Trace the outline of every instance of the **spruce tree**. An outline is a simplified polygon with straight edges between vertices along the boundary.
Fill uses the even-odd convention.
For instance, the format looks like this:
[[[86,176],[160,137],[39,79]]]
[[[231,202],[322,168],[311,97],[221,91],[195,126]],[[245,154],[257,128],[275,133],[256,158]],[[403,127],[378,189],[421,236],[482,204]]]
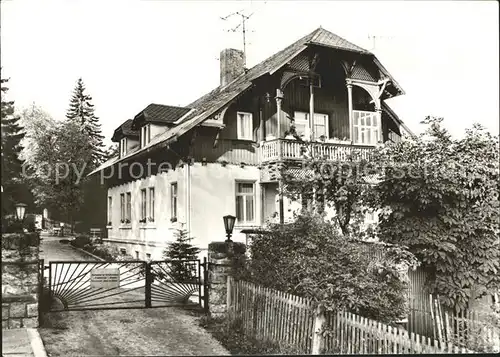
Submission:
[[[114,144],[110,145],[104,152],[104,161],[106,161],[116,157],[116,155],[117,157],[119,152],[118,147],[118,145]]]
[[[104,146],[101,125],[98,118],[95,114],[91,96],[86,93],[86,89],[84,84],[82,78],[79,78],[73,92],[70,102],[70,106],[65,117],[81,126],[82,130],[89,136],[89,144],[92,151],[92,166],[88,169],[93,169],[103,162],[105,157]]]
[[[192,260],[196,260],[200,251],[199,247],[193,246],[190,242],[194,239],[188,236],[188,232],[184,229],[178,229],[176,233],[176,239],[174,242],[170,242],[164,253],[164,258],[171,261],[171,277],[178,281],[187,281],[191,280],[197,276],[197,265],[193,264]]]
[[[2,198],[2,215],[9,214],[13,214],[15,204],[21,202],[32,205],[32,195],[24,181],[22,175],[22,168],[23,162],[20,158],[20,154],[23,148],[20,143],[24,136],[24,131],[19,122],[21,117],[14,115],[14,102],[5,100],[8,89],[6,85],[9,79],[2,78],[1,82],[1,174]],[[33,207],[28,207],[28,211]]]

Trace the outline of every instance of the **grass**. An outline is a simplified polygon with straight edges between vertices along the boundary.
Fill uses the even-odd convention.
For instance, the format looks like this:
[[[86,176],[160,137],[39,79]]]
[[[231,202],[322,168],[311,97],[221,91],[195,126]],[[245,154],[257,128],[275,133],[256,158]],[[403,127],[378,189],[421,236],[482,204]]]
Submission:
[[[285,354],[289,355],[304,354],[303,351],[299,351],[293,346],[284,346],[268,341],[262,341],[250,336],[245,335],[241,324],[241,320],[237,319],[230,321],[226,317],[218,318],[214,318],[205,316],[199,319],[199,325],[211,333],[213,337],[219,341],[232,355],[262,355]]]

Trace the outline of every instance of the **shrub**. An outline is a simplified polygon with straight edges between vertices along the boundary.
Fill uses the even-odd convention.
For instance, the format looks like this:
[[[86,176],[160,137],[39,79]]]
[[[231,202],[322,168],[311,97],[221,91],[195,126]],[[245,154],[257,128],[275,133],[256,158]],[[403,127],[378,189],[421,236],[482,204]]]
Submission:
[[[225,317],[212,318],[212,317],[205,316],[199,319],[199,325],[207,330],[233,355],[261,355],[284,354],[304,354],[305,351],[298,351],[295,346],[289,346],[281,345],[268,341],[259,340],[253,336],[245,335],[241,319],[237,318],[233,320]]]
[[[345,309],[364,316],[386,322],[398,320],[408,313],[407,297],[408,282],[400,278],[401,262],[411,266],[417,264],[413,255],[400,248],[392,248],[393,259],[373,262],[367,256],[364,249],[356,242],[340,234],[336,227],[317,216],[298,216],[295,222],[283,225],[275,224],[270,226],[267,233],[255,235],[250,248],[252,259],[249,266],[250,274],[249,279],[259,284],[285,292],[309,298],[329,310]]]
[[[76,222],[75,223],[75,227],[74,229],[75,233],[86,233],[88,231],[87,226],[84,221],[78,221]]]
[[[71,245],[72,245],[78,248],[83,248],[87,245],[91,244],[91,240],[89,236],[85,235],[77,235],[74,240],[71,241]]]
[[[179,281],[183,281],[192,279],[196,277],[197,273],[196,267],[191,263],[182,261],[189,260],[196,260],[200,251],[198,247],[192,245],[191,242],[193,238],[189,237],[187,231],[179,229],[176,233],[176,240],[168,244],[168,246],[163,253],[164,258],[168,260],[172,260],[171,266],[171,270],[169,273],[171,277]]]
[[[106,260],[113,260],[116,254],[116,252],[114,252],[113,247],[108,245],[102,244],[98,244],[93,247],[93,251],[92,253]]]

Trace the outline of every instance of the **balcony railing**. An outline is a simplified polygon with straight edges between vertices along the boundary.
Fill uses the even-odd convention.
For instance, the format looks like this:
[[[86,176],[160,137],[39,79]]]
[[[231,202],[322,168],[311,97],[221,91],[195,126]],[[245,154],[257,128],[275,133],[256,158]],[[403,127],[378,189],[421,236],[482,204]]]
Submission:
[[[352,155],[359,159],[369,159],[370,152],[373,150],[374,146],[354,145],[337,143],[319,142],[310,142],[306,143],[295,140],[285,139],[274,139],[274,140],[263,142],[260,149],[261,162],[277,161],[282,160],[301,160],[309,158],[324,159],[334,161],[343,161]]]

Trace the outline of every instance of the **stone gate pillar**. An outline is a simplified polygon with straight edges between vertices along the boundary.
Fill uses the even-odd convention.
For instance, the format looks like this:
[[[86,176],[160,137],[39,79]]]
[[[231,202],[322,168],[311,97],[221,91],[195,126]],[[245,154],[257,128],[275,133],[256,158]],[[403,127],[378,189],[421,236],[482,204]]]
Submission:
[[[245,267],[245,260],[246,244],[237,242],[211,242],[208,247],[208,258],[209,266],[208,283],[209,287],[208,292],[209,301],[208,305],[210,314],[214,317],[221,316],[225,314],[227,310],[227,277],[230,276],[237,278],[243,271]]]

